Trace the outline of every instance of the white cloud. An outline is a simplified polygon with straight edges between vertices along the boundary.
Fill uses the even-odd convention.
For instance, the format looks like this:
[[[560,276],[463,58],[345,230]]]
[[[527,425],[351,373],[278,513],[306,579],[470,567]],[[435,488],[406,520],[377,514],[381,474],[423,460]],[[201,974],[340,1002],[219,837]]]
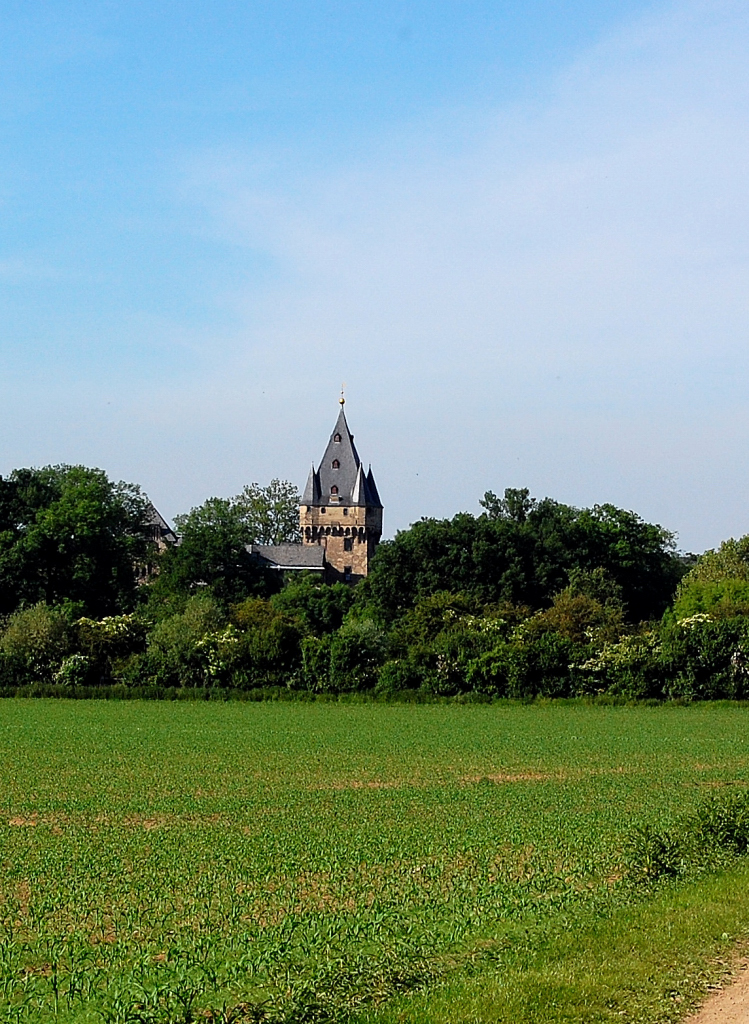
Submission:
[[[303,481],[307,464],[323,450],[341,379],[349,383],[351,424],[381,486],[390,531],[424,514],[446,515],[474,504],[485,489],[521,485],[579,505],[611,500],[680,531],[683,546],[697,550],[749,529],[749,417],[744,396],[749,360],[748,90],[749,11],[735,3],[676,4],[629,26],[579,59],[545,97],[506,107],[439,111],[423,122],[404,125],[387,140],[371,140],[353,157],[326,162],[304,151],[206,153],[190,161],[180,200],[204,210],[200,226],[248,253],[248,284],[214,298],[240,316],[245,328],[235,337],[205,338],[206,358],[199,375],[174,394],[168,382],[131,399],[126,416],[140,425],[135,449],[146,451],[149,430],[161,429],[160,454],[180,503],[278,474]],[[257,260],[265,267],[258,283],[251,283]]]
[[[484,489],[522,484],[576,503],[612,500],[679,529],[685,547],[703,547],[732,532],[749,532],[748,427],[743,385],[749,366],[748,65],[749,17],[738,4],[677,5],[636,23],[581,58],[545,100],[493,111],[457,110],[406,130],[342,167],[305,171],[302,154],[280,156],[277,187],[269,183],[268,156],[204,163],[192,172],[224,233],[265,254],[277,269],[273,285],[234,296],[247,323],[246,370],[267,383],[275,401],[292,398],[284,439],[296,435],[309,460],[322,445],[340,377],[350,381],[352,420],[380,475],[392,524],[473,505]]]

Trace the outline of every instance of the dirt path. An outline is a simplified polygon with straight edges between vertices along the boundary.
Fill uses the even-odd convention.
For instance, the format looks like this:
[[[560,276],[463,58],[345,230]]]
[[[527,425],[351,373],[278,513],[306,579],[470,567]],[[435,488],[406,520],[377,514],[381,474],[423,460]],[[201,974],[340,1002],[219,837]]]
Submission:
[[[749,961],[743,961],[739,972],[732,982],[709,998],[698,1012],[687,1019],[684,1024],[749,1024]]]

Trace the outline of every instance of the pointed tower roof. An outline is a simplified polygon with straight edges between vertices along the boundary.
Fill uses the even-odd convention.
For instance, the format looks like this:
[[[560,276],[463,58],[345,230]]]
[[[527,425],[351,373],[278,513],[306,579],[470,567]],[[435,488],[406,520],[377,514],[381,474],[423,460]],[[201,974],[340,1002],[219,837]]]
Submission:
[[[379,495],[372,470],[370,465],[366,478],[366,482],[369,500],[368,505],[376,507],[383,508]]]
[[[320,498],[320,485],[319,476],[315,470],[314,465],[312,465],[301,501],[302,504],[310,505],[317,504]]]
[[[319,483],[319,501],[324,504],[329,504],[331,495],[337,495],[339,504],[350,504],[360,465],[360,460],[354,444],[354,439],[349,429],[342,405],[334,428],[317,472]]]
[[[344,410],[344,397],[340,401],[341,406],[337,419],[318,469],[312,467],[302,499],[302,505],[355,505],[369,507],[382,507],[371,470],[365,473],[354,443],[354,437],[349,429]]]

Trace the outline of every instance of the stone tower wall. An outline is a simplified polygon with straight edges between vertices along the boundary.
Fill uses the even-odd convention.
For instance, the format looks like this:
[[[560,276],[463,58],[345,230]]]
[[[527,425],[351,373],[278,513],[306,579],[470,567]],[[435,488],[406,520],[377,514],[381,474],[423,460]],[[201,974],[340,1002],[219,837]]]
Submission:
[[[316,545],[324,547],[329,568],[329,582],[338,580],[357,581],[368,574],[370,561],[381,536],[382,530],[382,509],[359,506],[330,504],[321,506],[302,505],[300,509],[300,524],[304,545]]]

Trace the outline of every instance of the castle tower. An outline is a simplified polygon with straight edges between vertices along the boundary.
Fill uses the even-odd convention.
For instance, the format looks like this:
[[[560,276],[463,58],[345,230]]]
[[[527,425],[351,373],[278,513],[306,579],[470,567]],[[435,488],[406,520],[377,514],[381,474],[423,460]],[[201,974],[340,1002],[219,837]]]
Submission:
[[[370,561],[381,536],[383,511],[371,468],[365,473],[354,444],[354,438],[349,429],[344,412],[345,399],[341,397],[339,415],[322,459],[317,470],[312,466],[300,507],[300,524],[304,546],[321,546],[325,549],[326,575],[330,583],[337,580],[356,581],[368,574]]]

